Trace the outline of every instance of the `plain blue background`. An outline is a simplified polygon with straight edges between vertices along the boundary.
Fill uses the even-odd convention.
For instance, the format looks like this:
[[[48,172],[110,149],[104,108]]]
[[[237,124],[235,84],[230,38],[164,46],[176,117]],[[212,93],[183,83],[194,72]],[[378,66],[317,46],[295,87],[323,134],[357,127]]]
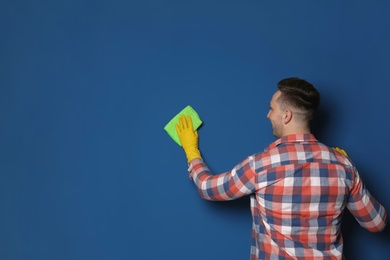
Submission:
[[[230,202],[210,202],[201,199],[188,177],[186,160],[182,149],[171,140],[162,128],[172,117],[187,105],[193,106],[204,122],[199,131],[202,154],[215,174],[229,170],[248,155],[262,150],[275,140],[267,117],[268,104],[279,80],[286,77],[297,76],[312,82],[323,95],[319,115],[312,129],[317,138],[330,146],[340,146],[348,151],[371,192],[389,210],[389,104],[390,4],[386,1],[325,1],[197,0],[89,1],[85,0],[49,1],[7,0],[0,4],[0,260],[102,259],[187,259],[249,259],[251,220],[248,197]],[[390,242],[389,227],[383,232],[374,234],[363,229],[347,213],[343,226],[347,260],[386,259]]]

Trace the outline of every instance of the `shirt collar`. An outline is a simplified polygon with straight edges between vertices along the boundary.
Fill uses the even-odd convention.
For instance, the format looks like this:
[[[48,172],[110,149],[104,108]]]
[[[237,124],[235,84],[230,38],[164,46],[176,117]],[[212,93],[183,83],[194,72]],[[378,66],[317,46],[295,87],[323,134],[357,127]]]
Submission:
[[[279,145],[285,143],[304,142],[317,142],[317,140],[314,136],[313,134],[291,134],[280,138],[271,144],[266,150],[268,150],[274,148]]]

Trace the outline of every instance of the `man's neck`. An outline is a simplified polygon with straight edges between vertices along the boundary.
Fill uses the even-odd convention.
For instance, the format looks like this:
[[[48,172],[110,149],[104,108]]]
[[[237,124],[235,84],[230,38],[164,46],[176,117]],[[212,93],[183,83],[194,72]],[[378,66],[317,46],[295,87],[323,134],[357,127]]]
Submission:
[[[283,136],[285,136],[293,134],[311,134],[311,132],[309,128],[296,128],[292,129],[285,129],[284,133],[283,131]]]

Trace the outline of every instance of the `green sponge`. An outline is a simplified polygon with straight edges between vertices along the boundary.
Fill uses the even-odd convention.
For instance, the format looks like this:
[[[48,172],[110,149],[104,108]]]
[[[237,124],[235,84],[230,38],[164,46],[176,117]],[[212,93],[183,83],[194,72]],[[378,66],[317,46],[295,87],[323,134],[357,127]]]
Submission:
[[[183,115],[188,116],[186,115],[190,115],[192,120],[193,126],[194,131],[198,129],[202,123],[201,119],[197,113],[192,107],[188,105],[173,118],[172,118],[164,128],[164,129],[173,140],[180,146],[181,146],[181,144],[180,140],[176,131],[175,125],[179,123],[179,118]]]

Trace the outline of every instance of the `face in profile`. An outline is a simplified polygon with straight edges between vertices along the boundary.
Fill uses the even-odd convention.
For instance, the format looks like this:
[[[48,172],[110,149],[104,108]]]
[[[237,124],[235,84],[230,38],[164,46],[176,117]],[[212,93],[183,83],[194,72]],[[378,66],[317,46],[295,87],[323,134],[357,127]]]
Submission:
[[[277,91],[273,96],[270,102],[270,109],[267,115],[267,117],[270,121],[272,126],[273,131],[273,135],[278,138],[282,138],[283,126],[283,112],[277,100],[281,94],[281,92]]]

